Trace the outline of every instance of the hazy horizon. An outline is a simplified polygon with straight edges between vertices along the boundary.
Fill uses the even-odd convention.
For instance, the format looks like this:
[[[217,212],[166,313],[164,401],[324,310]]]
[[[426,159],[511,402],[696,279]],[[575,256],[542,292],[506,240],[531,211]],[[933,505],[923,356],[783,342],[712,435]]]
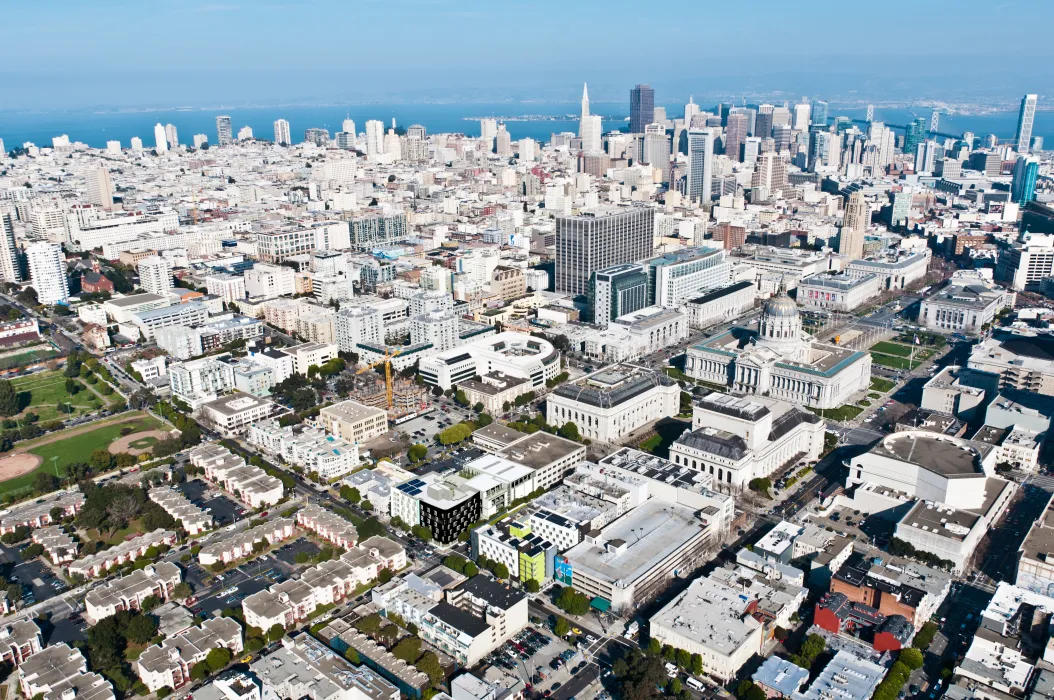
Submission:
[[[1054,17],[1054,3],[1009,1],[994,5],[979,0],[889,1],[881,5],[805,5],[759,0],[746,9],[737,3],[675,2],[656,8],[620,1],[490,3],[479,0],[417,0],[220,3],[167,0],[146,4],[122,0],[90,3],[58,0],[5,6],[8,31],[0,48],[5,110],[27,110],[244,105],[540,101],[546,103],[574,103],[587,80],[594,102],[626,102],[633,83],[651,83],[660,104],[683,103],[691,93],[701,103],[766,96],[912,104],[927,100],[1007,106],[1026,92],[1040,93],[1053,72],[1054,46],[1043,36]],[[1015,22],[1012,41],[1000,41],[987,18],[1027,16],[1028,22]]]

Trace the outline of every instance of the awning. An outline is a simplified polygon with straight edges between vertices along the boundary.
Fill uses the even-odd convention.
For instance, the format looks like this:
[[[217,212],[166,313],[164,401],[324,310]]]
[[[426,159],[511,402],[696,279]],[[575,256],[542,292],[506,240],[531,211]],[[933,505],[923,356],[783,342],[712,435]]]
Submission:
[[[611,604],[609,600],[599,597],[595,597],[590,601],[590,606],[595,609],[602,612],[606,612],[610,610]]]

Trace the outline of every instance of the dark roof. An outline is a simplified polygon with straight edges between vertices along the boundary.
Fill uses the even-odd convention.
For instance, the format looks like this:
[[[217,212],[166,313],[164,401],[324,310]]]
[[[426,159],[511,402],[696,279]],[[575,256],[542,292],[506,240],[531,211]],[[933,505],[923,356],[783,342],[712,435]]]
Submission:
[[[525,594],[505,584],[501,584],[497,580],[485,575],[478,575],[471,578],[458,588],[475,597],[483,599],[489,604],[502,609],[507,610],[524,599]]]
[[[556,388],[553,393],[566,398],[583,403],[603,408],[610,408],[625,402],[656,387],[672,385],[676,383],[664,374],[649,370],[628,379],[612,389],[600,389],[595,387],[576,384],[563,384]]]
[[[1012,353],[1042,360],[1054,360],[1054,338],[1047,336],[1039,336],[1031,337],[1012,334],[1000,343],[1007,350]]]
[[[733,285],[713,291],[691,300],[688,302],[695,304],[703,304],[715,300],[742,290],[754,286],[752,282],[748,281],[743,281]]]
[[[742,438],[733,434],[724,435],[708,434],[701,429],[681,435],[677,442],[691,448],[737,461],[741,460],[747,453],[747,445]]]
[[[473,637],[477,637],[489,630],[489,625],[482,619],[460,609],[446,602],[440,602],[428,612],[445,623]]]
[[[891,634],[903,644],[907,643],[914,633],[914,627],[904,616],[897,614],[888,617],[885,622],[881,627],[879,631]]]
[[[820,417],[813,413],[793,408],[775,419],[769,437],[769,441],[775,441],[787,434],[794,428],[804,423],[814,424],[820,422]]]

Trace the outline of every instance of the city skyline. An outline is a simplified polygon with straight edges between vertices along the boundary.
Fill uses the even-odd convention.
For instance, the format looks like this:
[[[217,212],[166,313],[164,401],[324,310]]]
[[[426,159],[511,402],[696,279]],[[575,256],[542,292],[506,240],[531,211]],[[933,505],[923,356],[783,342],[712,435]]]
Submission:
[[[525,62],[522,52],[509,50],[509,36],[497,29],[527,8],[463,2],[456,6],[419,0],[393,3],[254,3],[253,8],[235,3],[165,3],[147,7],[111,1],[105,11],[64,1],[51,3],[46,14],[34,5],[7,7],[9,25],[21,27],[0,48],[7,65],[5,107],[28,109],[64,109],[93,106],[172,105],[329,99],[574,100],[581,79],[588,79],[596,103],[618,99],[635,83],[649,83],[658,95],[782,91],[857,95],[864,100],[923,98],[1009,99],[1049,80],[1050,45],[1042,41],[1041,28],[1054,18],[1054,7],[1028,2],[1030,22],[1018,26],[1013,50],[987,41],[987,27],[970,10],[991,11],[980,2],[912,4],[898,0],[867,16],[868,31],[876,37],[896,33],[907,15],[920,25],[937,25],[956,41],[949,44],[871,42],[862,51],[855,32],[844,31],[853,9],[829,17],[768,1],[748,17],[732,5],[676,3],[669,13],[636,17],[635,30],[663,47],[663,52],[627,52],[621,43],[606,41],[620,21],[619,3],[558,5],[547,0],[529,9],[558,18],[527,38],[532,59]],[[393,44],[384,32],[358,32],[354,42],[317,41],[312,33],[323,19],[331,26],[367,26],[387,22],[393,13],[400,14],[400,40]],[[441,51],[443,70],[421,71],[420,66]],[[826,37],[823,43],[799,41],[805,31]],[[472,42],[448,41],[461,34],[474,36]],[[693,34],[686,27],[722,28]],[[669,65],[697,67],[670,71]],[[52,41],[35,40],[46,31]]]

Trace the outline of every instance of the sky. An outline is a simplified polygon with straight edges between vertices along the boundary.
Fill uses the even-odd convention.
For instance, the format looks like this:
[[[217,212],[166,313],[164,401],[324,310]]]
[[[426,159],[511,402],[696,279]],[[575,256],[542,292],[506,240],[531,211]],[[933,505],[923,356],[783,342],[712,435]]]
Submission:
[[[1054,74],[1054,44],[1048,36],[1054,13],[1051,0],[885,0],[881,3],[760,0],[678,0],[662,3],[615,0],[324,0],[313,2],[290,0],[6,0],[2,5],[5,32],[0,47],[1,109],[55,110],[88,108],[453,101],[575,101],[588,80],[593,102],[624,101],[633,83],[651,83],[659,93],[711,97],[783,92],[875,101],[925,98],[980,101],[1018,98],[1022,92],[1040,92]]]

